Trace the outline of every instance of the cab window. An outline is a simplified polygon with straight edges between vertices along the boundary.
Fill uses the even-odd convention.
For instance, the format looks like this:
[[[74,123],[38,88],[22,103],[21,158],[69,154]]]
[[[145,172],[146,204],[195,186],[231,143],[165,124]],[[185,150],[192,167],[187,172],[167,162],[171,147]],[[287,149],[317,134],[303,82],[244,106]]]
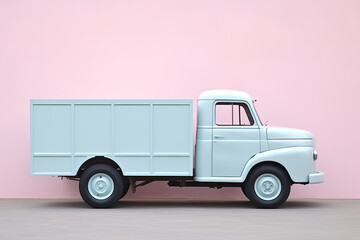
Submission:
[[[254,121],[251,115],[250,111],[248,107],[245,103],[218,102],[215,106],[215,121],[216,125],[225,126],[250,126],[254,125]]]

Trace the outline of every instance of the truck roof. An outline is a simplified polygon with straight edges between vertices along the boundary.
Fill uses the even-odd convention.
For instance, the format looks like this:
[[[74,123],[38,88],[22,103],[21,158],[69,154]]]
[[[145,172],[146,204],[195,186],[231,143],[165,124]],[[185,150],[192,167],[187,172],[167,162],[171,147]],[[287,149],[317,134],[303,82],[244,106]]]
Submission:
[[[252,100],[249,94],[246,93],[241,91],[229,90],[208,90],[203,92],[202,92],[199,97],[199,100],[214,100],[218,99],[227,100],[244,100],[249,102],[253,101]]]

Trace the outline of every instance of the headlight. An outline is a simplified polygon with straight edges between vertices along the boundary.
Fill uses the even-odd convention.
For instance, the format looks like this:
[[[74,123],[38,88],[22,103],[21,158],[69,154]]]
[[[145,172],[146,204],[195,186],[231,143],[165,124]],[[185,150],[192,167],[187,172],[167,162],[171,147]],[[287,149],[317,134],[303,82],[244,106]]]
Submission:
[[[313,153],[313,157],[314,161],[317,160],[318,154],[316,150],[314,150]]]

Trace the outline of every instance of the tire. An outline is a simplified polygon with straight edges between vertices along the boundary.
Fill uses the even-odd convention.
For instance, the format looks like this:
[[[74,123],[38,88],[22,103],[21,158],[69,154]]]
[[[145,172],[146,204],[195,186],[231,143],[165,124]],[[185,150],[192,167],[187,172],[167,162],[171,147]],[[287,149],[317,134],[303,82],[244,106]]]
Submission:
[[[252,170],[247,179],[245,183],[245,191],[247,196],[250,201],[255,207],[262,208],[276,208],[283,204],[287,199],[290,193],[290,187],[291,185],[289,177],[287,173],[279,167],[272,165],[262,165]]]
[[[105,208],[110,207],[122,197],[124,193],[124,180],[120,173],[116,169],[111,166],[104,164],[96,164],[85,170],[85,172],[81,176],[79,186],[81,196],[86,203],[91,206],[95,208]]]
[[[128,180],[127,179],[124,183],[124,190],[122,194],[118,200],[122,199],[127,193],[130,187],[130,184]]]
[[[248,198],[246,191],[244,186],[242,187],[241,188],[243,193],[246,198]]]

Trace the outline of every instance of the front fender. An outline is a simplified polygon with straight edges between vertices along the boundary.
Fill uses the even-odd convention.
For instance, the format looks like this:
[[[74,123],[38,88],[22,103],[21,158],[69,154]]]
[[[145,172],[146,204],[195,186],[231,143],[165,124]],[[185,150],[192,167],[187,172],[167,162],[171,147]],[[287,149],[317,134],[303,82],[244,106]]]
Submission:
[[[255,155],[248,161],[243,170],[241,176],[241,181],[245,181],[246,177],[254,166],[260,163],[267,162],[274,162],[279,164],[283,166],[287,171],[292,181],[296,183],[309,183],[309,174],[314,171],[313,156],[314,147],[288,147],[290,148],[285,148],[266,151]]]

